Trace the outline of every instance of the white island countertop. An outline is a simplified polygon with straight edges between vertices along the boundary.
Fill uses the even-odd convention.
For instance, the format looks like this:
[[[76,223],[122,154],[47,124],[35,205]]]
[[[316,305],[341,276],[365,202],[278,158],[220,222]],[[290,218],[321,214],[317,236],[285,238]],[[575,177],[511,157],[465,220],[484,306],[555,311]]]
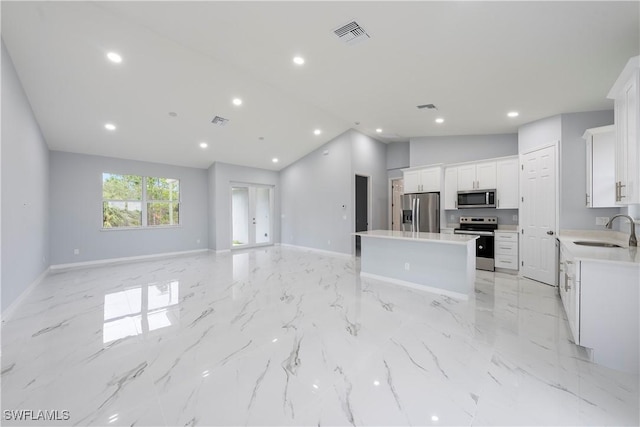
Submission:
[[[640,266],[640,251],[636,248],[629,248],[628,244],[629,234],[612,231],[588,230],[561,230],[558,238],[575,258],[579,260],[604,262]],[[620,248],[596,247],[578,245],[574,243],[577,241],[598,241],[616,244],[623,246]]]
[[[476,240],[479,236],[466,235],[419,232],[400,231],[388,230],[371,230],[369,231],[353,233],[354,235],[358,235],[364,237],[370,237],[388,239],[427,242],[436,242],[450,244],[464,245],[471,241]]]

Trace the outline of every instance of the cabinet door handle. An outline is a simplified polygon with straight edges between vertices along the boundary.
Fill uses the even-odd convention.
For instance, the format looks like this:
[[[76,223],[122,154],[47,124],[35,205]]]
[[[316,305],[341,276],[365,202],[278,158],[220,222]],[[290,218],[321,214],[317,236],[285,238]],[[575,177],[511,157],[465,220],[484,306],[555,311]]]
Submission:
[[[585,203],[588,208],[589,204],[589,195],[588,193],[584,196],[586,196],[585,199]]]
[[[619,196],[621,202],[623,197],[624,198],[627,196],[622,195],[622,188],[627,186],[621,183],[623,182],[620,182],[619,187],[619,191],[620,195]]]
[[[619,188],[620,183],[619,181],[614,185],[616,185],[615,194],[615,201],[618,202],[620,201],[620,197],[619,196],[620,191]]]
[[[497,202],[497,208],[501,207],[500,206],[500,199],[498,199]]]

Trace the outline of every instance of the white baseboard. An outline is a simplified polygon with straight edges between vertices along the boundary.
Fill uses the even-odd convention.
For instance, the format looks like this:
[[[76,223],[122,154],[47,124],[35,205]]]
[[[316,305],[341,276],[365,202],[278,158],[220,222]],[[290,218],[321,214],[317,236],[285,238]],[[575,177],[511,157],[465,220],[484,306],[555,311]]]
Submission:
[[[450,291],[439,288],[401,280],[387,277],[364,272],[360,272],[360,276],[364,278],[369,278],[394,284],[399,285],[413,289],[442,295],[450,297],[456,299],[466,301],[469,299],[469,296],[464,294]]]
[[[114,264],[126,263],[154,259],[194,254],[199,253],[208,252],[210,249],[197,249],[199,250],[194,250],[174,252],[167,252],[163,253],[139,256],[117,258],[113,258],[74,263],[50,265],[50,269],[53,271],[57,271],[74,269]]]
[[[298,249],[308,251],[321,253],[329,255],[337,256],[347,258],[353,258],[353,255],[340,252],[329,251],[310,247],[280,243],[279,245],[282,247],[286,247]]]
[[[231,251],[231,249],[223,249],[221,250],[215,250],[216,255],[217,254],[230,253]]]
[[[17,298],[4,310],[2,312],[1,316],[2,322],[8,321],[13,315],[17,307],[19,307],[26,298],[44,279],[48,275],[50,271],[51,267],[47,267]]]

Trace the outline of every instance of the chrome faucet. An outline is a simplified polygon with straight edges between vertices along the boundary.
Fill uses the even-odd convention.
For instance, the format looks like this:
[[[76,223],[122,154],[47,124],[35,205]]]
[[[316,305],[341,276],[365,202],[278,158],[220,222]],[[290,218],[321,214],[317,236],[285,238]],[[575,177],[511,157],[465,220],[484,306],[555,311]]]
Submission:
[[[611,229],[613,220],[618,217],[626,217],[630,222],[630,227],[631,231],[629,241],[629,247],[637,247],[637,240],[635,232],[635,224],[633,218],[627,215],[622,214],[618,214],[616,215],[615,215],[609,220],[605,226],[607,229]]]

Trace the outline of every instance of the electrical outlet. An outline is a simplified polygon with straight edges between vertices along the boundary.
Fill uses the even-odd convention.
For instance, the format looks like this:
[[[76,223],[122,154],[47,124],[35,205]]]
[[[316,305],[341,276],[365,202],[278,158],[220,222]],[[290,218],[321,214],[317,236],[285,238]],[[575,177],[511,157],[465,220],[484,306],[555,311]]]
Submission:
[[[604,226],[608,223],[609,219],[609,217],[596,217],[596,221],[595,224],[598,225]]]
[[[80,254],[80,250],[76,248],[73,252],[74,252],[74,255],[78,255]]]
[[[405,262],[404,267],[406,271],[409,271],[410,269],[410,264],[409,262]]]

